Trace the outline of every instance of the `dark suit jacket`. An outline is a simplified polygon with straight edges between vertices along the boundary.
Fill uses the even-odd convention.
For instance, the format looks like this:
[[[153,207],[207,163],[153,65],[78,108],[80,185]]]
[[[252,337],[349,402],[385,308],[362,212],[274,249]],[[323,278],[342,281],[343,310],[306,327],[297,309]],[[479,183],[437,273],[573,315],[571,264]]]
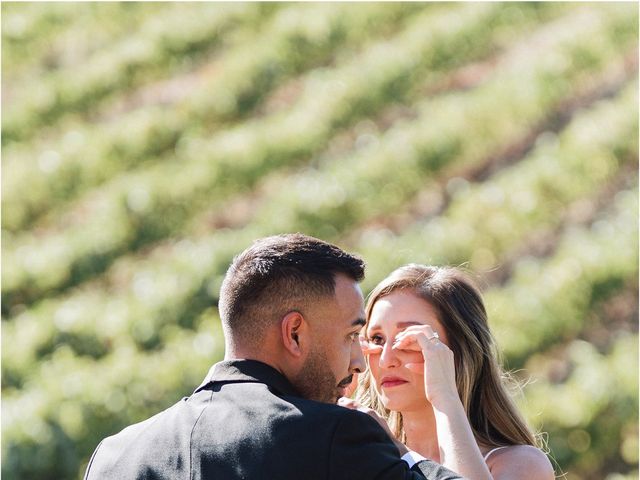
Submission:
[[[166,410],[145,421],[128,427],[119,433],[102,441],[93,454],[85,476],[85,480],[124,479],[215,479],[223,480],[246,479],[364,480],[383,479],[457,479],[461,477],[430,461],[419,462],[410,470],[405,462],[401,460],[394,444],[377,422],[366,414],[335,405],[321,403],[301,398],[284,376],[266,364],[250,360],[236,360],[216,363],[200,387],[193,394]]]

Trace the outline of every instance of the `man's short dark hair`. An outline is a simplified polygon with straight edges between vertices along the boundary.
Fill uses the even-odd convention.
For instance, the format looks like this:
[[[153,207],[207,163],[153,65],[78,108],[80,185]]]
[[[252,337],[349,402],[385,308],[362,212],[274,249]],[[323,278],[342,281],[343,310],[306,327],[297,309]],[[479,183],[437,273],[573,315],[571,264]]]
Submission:
[[[335,275],[341,273],[358,282],[364,277],[364,262],[359,258],[347,253],[338,247],[313,237],[297,233],[273,236],[259,239],[244,251],[235,257],[227,272],[221,288],[219,304],[220,317],[224,326],[234,337],[245,341],[258,340],[265,327],[293,310],[304,310],[304,306],[323,297],[329,297],[335,295]]]

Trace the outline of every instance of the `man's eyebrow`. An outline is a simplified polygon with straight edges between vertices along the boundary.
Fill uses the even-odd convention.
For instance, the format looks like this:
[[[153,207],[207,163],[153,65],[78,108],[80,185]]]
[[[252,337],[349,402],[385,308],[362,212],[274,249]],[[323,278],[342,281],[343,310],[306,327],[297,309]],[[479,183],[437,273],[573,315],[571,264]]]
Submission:
[[[358,326],[362,327],[365,326],[366,322],[365,319],[361,318],[357,318],[352,324],[352,326]]]

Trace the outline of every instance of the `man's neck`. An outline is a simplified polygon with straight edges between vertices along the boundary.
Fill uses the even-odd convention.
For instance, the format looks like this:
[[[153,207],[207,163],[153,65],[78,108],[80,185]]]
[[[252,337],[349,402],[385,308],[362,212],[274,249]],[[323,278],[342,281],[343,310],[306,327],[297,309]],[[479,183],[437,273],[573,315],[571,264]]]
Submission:
[[[276,356],[272,354],[265,347],[264,351],[256,351],[256,349],[241,348],[227,343],[225,346],[225,350],[224,361],[235,360],[255,360],[266,364],[277,370],[277,371],[285,375],[285,369],[282,368]]]

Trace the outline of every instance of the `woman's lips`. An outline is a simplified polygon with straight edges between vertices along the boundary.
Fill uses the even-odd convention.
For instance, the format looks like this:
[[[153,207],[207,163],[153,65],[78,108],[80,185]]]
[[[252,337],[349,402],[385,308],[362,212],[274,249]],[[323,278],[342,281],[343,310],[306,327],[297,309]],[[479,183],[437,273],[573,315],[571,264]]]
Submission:
[[[408,383],[406,380],[399,378],[394,377],[390,377],[388,378],[383,378],[381,382],[381,386],[385,388],[389,388],[401,385]]]

